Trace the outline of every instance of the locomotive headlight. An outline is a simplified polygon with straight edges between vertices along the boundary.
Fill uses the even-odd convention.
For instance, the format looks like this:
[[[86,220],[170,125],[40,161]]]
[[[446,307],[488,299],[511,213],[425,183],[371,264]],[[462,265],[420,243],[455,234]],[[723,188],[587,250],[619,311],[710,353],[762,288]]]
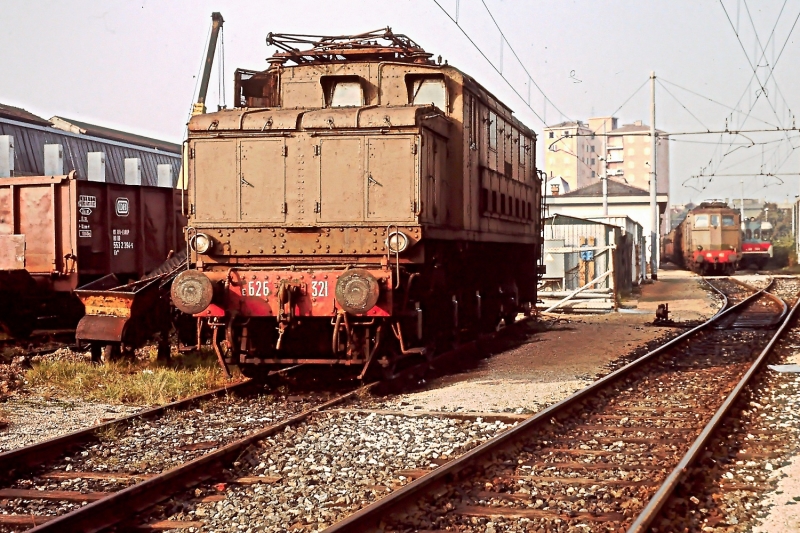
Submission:
[[[401,253],[407,248],[409,243],[409,239],[407,235],[402,232],[398,231],[390,233],[386,241],[386,245],[390,252],[395,253]]]
[[[377,279],[368,271],[361,269],[351,269],[343,273],[337,280],[335,290],[335,298],[340,307],[351,314],[364,314],[375,306],[379,297],[380,291]]]
[[[212,241],[211,237],[206,234],[202,233],[196,233],[190,240],[190,245],[197,253],[202,254],[206,254],[210,249],[212,245]]]

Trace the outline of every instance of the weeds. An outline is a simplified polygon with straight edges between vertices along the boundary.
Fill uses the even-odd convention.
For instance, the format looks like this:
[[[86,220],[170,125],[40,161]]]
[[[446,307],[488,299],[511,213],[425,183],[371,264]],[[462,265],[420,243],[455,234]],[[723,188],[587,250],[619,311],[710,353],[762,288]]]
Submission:
[[[50,390],[59,395],[109,403],[123,403],[159,405],[224,386],[227,382],[215,359],[203,353],[174,356],[172,361],[167,365],[157,362],[154,354],[145,353],[145,357],[132,361],[126,360],[99,365],[86,361],[46,360],[36,363],[25,375],[31,387]]]

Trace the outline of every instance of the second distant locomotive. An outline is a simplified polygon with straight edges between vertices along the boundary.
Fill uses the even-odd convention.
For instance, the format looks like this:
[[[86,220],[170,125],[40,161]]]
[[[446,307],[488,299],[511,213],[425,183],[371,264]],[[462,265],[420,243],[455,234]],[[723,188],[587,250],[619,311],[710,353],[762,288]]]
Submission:
[[[671,232],[664,242],[663,256],[678,265],[702,275],[730,275],[734,273],[741,258],[741,248],[740,217],[739,213],[722,202],[703,202],[696,208],[690,211],[685,220]]]

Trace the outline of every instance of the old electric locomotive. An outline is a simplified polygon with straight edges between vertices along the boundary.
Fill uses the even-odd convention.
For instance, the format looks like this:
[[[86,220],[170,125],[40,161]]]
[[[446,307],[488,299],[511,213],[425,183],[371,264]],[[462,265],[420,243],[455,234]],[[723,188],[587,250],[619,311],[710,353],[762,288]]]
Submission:
[[[511,320],[536,298],[537,266],[541,245],[541,188],[535,160],[535,133],[515,118],[510,109],[469,76],[450,65],[436,61],[413,41],[388,29],[356,36],[331,38],[269,34],[268,43],[279,48],[264,72],[236,70],[235,108],[193,117],[190,121],[186,163],[189,176],[190,219],[187,231],[192,267],[175,278],[171,299],[181,311],[195,316],[224,359],[252,370],[254,365],[309,363],[352,365],[359,370],[391,371],[399,361],[429,357],[495,328],[501,319]]]

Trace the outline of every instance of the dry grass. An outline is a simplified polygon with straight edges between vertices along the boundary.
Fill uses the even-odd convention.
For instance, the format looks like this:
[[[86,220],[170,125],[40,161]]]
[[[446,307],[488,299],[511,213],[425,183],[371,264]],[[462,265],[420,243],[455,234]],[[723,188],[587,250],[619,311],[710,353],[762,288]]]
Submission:
[[[128,403],[142,405],[159,405],[221,387],[228,383],[212,354],[205,353],[174,356],[170,365],[166,366],[156,363],[154,350],[145,353],[143,357],[133,361],[122,361],[99,365],[86,361],[62,360],[44,360],[35,364],[25,375],[30,386],[39,392],[108,403]],[[234,380],[241,378],[235,375]]]

